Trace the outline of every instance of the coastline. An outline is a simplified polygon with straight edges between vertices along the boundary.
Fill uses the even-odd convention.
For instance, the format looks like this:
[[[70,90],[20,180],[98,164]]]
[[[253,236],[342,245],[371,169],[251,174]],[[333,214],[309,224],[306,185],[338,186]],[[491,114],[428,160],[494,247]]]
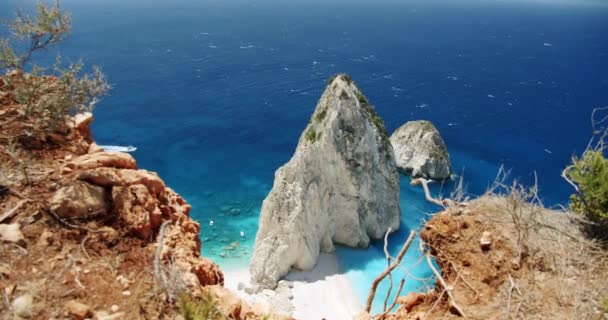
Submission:
[[[245,292],[244,288],[250,286],[250,277],[248,268],[232,268],[223,270],[225,277],[225,287],[242,299],[254,304],[261,304],[273,309],[278,312],[290,313],[293,318],[301,320],[338,319],[353,319],[362,309],[362,305],[355,295],[354,290],[346,274],[340,272],[336,254],[320,254],[317,265],[311,270],[306,271],[292,270],[287,276],[284,282],[275,291],[267,290],[252,295]]]

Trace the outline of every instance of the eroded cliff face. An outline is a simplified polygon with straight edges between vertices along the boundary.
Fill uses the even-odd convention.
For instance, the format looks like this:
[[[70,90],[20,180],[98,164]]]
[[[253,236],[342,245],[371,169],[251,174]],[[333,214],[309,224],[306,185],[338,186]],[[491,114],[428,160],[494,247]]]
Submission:
[[[32,75],[14,74],[0,78],[0,200],[0,289],[4,294],[0,310],[0,318],[20,318],[171,319],[185,312],[179,309],[180,301],[191,301],[190,305],[211,305],[215,311],[233,319],[284,319],[259,306],[246,304],[223,287],[223,274],[215,263],[201,256],[200,227],[189,215],[191,207],[183,198],[166,185],[156,173],[138,169],[136,161],[130,154],[104,151],[94,143],[89,126],[93,120],[92,114],[80,114],[66,119],[65,127],[59,130],[32,135],[30,131],[36,128],[37,120],[24,111],[26,107],[15,100],[15,92],[23,81],[18,80]]]
[[[399,170],[414,177],[423,177],[429,179],[442,180],[450,178],[451,172],[450,158],[444,141],[435,127],[431,122],[422,120],[408,122],[400,127],[391,135],[390,140],[394,149],[397,166]]]
[[[320,252],[330,253],[334,251],[334,243],[354,247],[367,247],[371,238],[380,239],[389,228],[398,229],[400,222],[399,191],[399,179],[392,148],[382,121],[352,80],[347,75],[338,75],[331,79],[316,108],[310,122],[302,134],[295,152],[290,161],[276,171],[273,188],[263,203],[258,231],[250,268],[253,284],[263,288],[274,288],[278,280],[292,268],[309,269],[314,266]]]

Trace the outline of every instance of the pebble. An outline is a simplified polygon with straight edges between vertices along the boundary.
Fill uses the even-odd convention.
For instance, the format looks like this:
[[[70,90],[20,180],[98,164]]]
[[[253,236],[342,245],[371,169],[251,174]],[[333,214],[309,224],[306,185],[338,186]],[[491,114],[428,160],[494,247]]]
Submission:
[[[486,231],[484,231],[480,239],[480,245],[482,249],[482,250],[486,251],[490,249],[492,242],[492,235],[490,232]]]
[[[120,284],[122,285],[123,289],[125,289],[130,285],[130,281],[124,276],[122,275],[120,275],[116,277],[116,281]]]
[[[125,296],[130,296],[131,294],[132,293],[128,290],[126,290],[122,292],[122,295]]]
[[[16,315],[23,318],[30,318],[32,315],[32,311],[33,299],[31,295],[27,294],[24,295],[19,297],[14,300],[12,304],[12,308],[15,314]]]
[[[120,308],[116,305],[112,305],[110,308],[112,312],[117,312],[119,309]]]
[[[66,309],[71,318],[77,320],[82,320],[90,317],[94,314],[89,306],[79,302],[75,300],[70,300],[65,306]]]

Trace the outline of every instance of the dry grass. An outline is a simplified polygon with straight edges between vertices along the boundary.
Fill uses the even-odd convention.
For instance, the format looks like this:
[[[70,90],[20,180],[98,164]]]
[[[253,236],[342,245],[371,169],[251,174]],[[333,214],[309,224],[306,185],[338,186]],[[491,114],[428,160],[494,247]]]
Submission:
[[[501,169],[494,184],[484,196],[469,202],[466,198],[460,183],[452,203],[465,205],[447,206],[428,221],[420,235],[426,244],[421,250],[430,252],[440,268],[442,281],[438,282],[434,290],[415,299],[403,298],[397,311],[385,319],[448,319],[457,318],[464,312],[468,319],[608,319],[608,253],[601,244],[587,237],[584,228],[584,221],[570,212],[545,208],[537,194],[537,185],[527,188],[517,183],[505,184],[507,173]],[[491,236],[491,247],[483,249],[480,244],[481,235],[485,232]],[[460,309],[453,307],[455,302]]]

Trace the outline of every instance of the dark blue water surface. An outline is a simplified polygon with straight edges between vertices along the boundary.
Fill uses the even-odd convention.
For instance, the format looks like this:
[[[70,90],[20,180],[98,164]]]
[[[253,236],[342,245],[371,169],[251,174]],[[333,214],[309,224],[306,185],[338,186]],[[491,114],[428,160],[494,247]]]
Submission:
[[[330,1],[325,3],[184,0],[172,1],[93,1],[65,0],[62,6],[73,13],[74,31],[70,39],[60,47],[63,57],[74,60],[82,56],[87,63],[102,65],[115,89],[95,110],[94,136],[100,144],[134,145],[140,167],[157,172],[193,205],[192,216],[202,224],[203,253],[227,268],[245,266],[250,256],[261,204],[272,185],[274,171],[291,157],[301,132],[306,125],[329,76],[339,72],[349,72],[383,118],[389,133],[408,120],[429,119],[438,127],[448,145],[456,171],[462,175],[471,195],[482,194],[502,164],[511,169],[513,177],[532,184],[534,171],[538,174],[541,196],[548,205],[566,203],[570,190],[559,175],[573,153],[582,151],[590,135],[589,115],[593,108],[608,105],[608,7],[582,1],[549,3],[516,1],[493,2],[409,1],[403,3]],[[365,250],[338,249],[341,267],[355,280],[357,293],[363,298],[374,276],[385,266],[380,242]],[[392,252],[396,252],[410,230],[418,228],[427,214],[436,210],[424,202],[421,190],[409,188],[409,178],[402,177],[402,230],[393,237]],[[2,0],[0,15],[6,16],[24,1]],[[429,270],[422,265],[411,273],[416,277],[428,277]],[[406,258],[409,268],[418,263],[417,253]],[[422,282],[410,280],[405,290],[415,290]],[[238,240],[241,246],[232,251],[225,246]]]

